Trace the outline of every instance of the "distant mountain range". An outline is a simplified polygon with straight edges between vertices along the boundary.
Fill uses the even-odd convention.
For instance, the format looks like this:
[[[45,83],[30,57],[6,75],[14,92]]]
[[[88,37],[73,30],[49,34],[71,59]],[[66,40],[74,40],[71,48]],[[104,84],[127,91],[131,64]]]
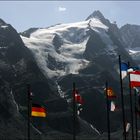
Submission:
[[[65,24],[59,24],[46,28],[31,28],[21,33],[17,33],[15,29],[9,24],[0,19],[0,79],[1,83],[0,90],[0,109],[2,113],[0,115],[0,129],[1,127],[0,137],[8,139],[23,139],[27,138],[27,111],[27,84],[31,84],[31,89],[34,96],[32,101],[44,105],[48,113],[46,119],[32,119],[31,133],[34,139],[42,139],[48,138],[57,139],[59,136],[63,138],[72,138],[73,127],[72,120],[72,107],[70,103],[72,96],[72,83],[75,82],[76,86],[84,100],[83,110],[78,118],[76,126],[77,134],[78,138],[85,137],[101,139],[107,137],[106,110],[106,105],[104,93],[105,81],[107,80],[117,95],[117,99],[116,103],[120,106],[120,93],[118,56],[121,55],[123,61],[127,62],[129,61],[132,66],[140,65],[140,26],[127,24],[120,28],[118,28],[116,23],[112,23],[107,19],[99,11],[95,11],[84,21]],[[112,136],[116,139],[120,139],[122,131],[122,119],[121,110],[110,114],[111,128]],[[130,121],[129,100],[127,84],[127,78],[124,82],[125,90],[124,89],[125,98],[125,104],[127,120]],[[42,134],[41,136],[38,130],[39,130]]]

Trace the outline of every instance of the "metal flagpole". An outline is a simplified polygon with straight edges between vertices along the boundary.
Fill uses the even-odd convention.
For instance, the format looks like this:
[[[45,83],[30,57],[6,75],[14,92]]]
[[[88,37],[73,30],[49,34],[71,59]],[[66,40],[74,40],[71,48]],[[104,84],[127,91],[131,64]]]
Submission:
[[[129,92],[130,98],[129,96],[130,100],[130,106],[131,120],[131,126],[132,136],[132,140],[134,140],[134,134],[133,121],[133,108],[132,95],[132,91],[130,83],[130,73],[129,75]],[[128,67],[130,67],[129,61],[128,63]]]
[[[76,140],[76,109],[75,96],[75,89],[76,91],[75,87],[75,83],[73,83],[73,140]]]
[[[137,100],[136,96],[137,92],[135,88],[134,90],[135,94],[134,92],[135,97],[134,95],[135,99],[134,97],[135,103],[135,130],[136,136],[136,140],[138,140],[138,132],[137,119],[137,105],[136,100]]]
[[[119,54],[119,62],[120,76],[120,80],[121,94],[121,99],[122,113],[122,119],[123,129],[124,132],[123,135],[124,133],[123,137],[124,135],[123,139],[126,140],[126,133],[125,120],[125,115],[124,102],[123,89],[122,79],[121,66],[121,57]]]
[[[28,101],[28,140],[30,140],[30,125],[31,111],[31,107],[30,94],[31,93],[30,89],[30,85],[28,83],[27,87]]]
[[[109,111],[109,105],[108,94],[107,89],[108,91],[108,84],[107,81],[105,87],[106,85],[105,95],[106,93],[106,99],[107,113],[107,121],[108,135],[108,140],[110,140],[110,118],[109,113],[110,109]]]

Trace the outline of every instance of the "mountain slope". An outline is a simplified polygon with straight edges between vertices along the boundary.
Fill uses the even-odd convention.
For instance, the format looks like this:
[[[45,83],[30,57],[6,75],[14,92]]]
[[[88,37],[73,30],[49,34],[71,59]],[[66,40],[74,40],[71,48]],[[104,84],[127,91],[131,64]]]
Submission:
[[[99,21],[100,20],[94,19],[91,21],[87,21],[76,23],[66,24],[56,25],[56,26],[45,29],[39,29],[30,35],[30,38],[22,37],[23,40],[27,47],[31,49],[34,53],[39,66],[40,66],[43,71],[48,77],[61,76],[66,75],[70,73],[77,74],[79,70],[85,68],[88,64],[89,62],[85,59],[83,57],[83,53],[84,53],[89,36],[89,29],[91,25],[93,29],[93,30],[97,30],[99,28],[107,30],[105,29],[108,28]]]
[[[138,25],[133,25],[127,24],[123,26],[122,26],[120,30],[123,41],[126,45],[126,49],[128,52],[138,64],[140,61],[140,26]]]
[[[34,101],[39,103],[43,103],[46,99],[50,99],[58,97],[51,91],[50,86],[47,81],[47,80],[41,72],[34,59],[31,52],[24,45],[20,37],[16,31],[11,25],[4,22],[4,21],[0,20],[0,75],[0,79],[1,83],[0,90],[0,109],[2,113],[0,115],[0,124],[1,130],[0,134],[1,138],[6,139],[19,139],[19,138],[23,139],[27,138],[27,124],[27,119],[26,121],[27,115],[27,111],[23,112],[21,109],[21,106],[25,108],[27,108],[27,84],[30,84],[32,88],[32,91],[35,97],[34,96]],[[32,137],[34,137],[39,138],[40,136],[36,130],[32,126],[31,129]]]
[[[116,24],[111,22],[102,15],[99,11],[95,11],[85,21],[77,22],[78,23],[60,24],[56,25],[46,28],[38,29],[30,34],[30,37],[20,35],[26,46],[31,50],[36,60],[38,65],[41,69],[45,76],[49,79],[53,79],[55,86],[59,87],[58,91],[61,91],[60,96],[65,97],[69,103],[72,96],[72,81],[76,82],[76,85],[83,97],[86,101],[83,107],[83,111],[80,116],[81,117],[93,125],[101,132],[107,131],[106,118],[106,112],[104,94],[104,90],[105,81],[108,80],[110,86],[114,89],[118,96],[117,104],[120,106],[119,83],[119,74],[118,55],[121,55],[123,60],[127,62],[128,60],[132,65],[136,65],[135,64],[131,57],[125,49],[121,35],[120,31]],[[117,114],[116,112],[117,117],[113,114],[111,114],[111,119],[112,123],[111,130],[116,131],[121,125],[121,110]],[[128,100],[126,100],[126,107],[128,103]],[[102,116],[99,121],[98,116]],[[100,110],[97,109],[100,108]],[[128,117],[129,120],[129,114]]]
[[[0,133],[1,138],[12,139],[16,139],[20,138],[23,139],[27,138],[27,122],[27,100],[28,102],[27,93],[27,84],[31,84],[31,92],[33,93],[32,102],[34,103],[38,103],[44,106],[47,110],[47,118],[43,119],[37,118],[32,118],[31,133],[31,137],[35,139],[45,139],[45,137],[51,138],[55,138],[57,136],[61,136],[67,137],[67,135],[71,138],[72,128],[72,117],[70,112],[68,109],[68,104],[65,99],[61,98],[57,91],[57,87],[53,86],[53,82],[50,78],[48,83],[48,80],[41,71],[37,64],[36,60],[34,59],[33,54],[23,43],[19,35],[14,28],[10,25],[1,20],[0,23],[0,30],[1,34],[0,39],[0,75],[1,84],[0,91],[0,109],[3,113],[0,114],[0,125],[3,130]],[[77,122],[78,124],[77,128],[78,130],[80,125],[81,125],[87,128],[86,130],[82,129],[77,132],[87,134],[89,130],[89,132],[94,135],[98,135],[92,127],[88,126],[88,123],[82,125],[82,121],[78,120]],[[65,119],[70,124],[65,126]],[[66,115],[60,115],[64,113]],[[40,131],[42,135],[38,132]]]

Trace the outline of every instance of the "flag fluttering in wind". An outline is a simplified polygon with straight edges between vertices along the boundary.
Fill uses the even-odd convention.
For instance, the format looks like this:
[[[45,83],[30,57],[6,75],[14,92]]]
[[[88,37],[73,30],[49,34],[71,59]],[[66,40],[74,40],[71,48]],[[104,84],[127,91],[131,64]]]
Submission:
[[[129,132],[131,125],[129,122],[126,122],[126,133],[130,133]]]
[[[81,111],[82,113],[83,108],[81,104],[77,104],[77,114],[80,115]]]
[[[36,104],[32,104],[31,116],[36,117],[46,117],[46,112],[45,108],[40,105]]]
[[[130,84],[131,88],[138,87],[140,87],[140,71],[133,71],[131,72],[130,73]]]
[[[113,112],[118,110],[118,107],[117,107],[115,102],[114,101],[110,101],[110,111],[112,111]]]
[[[84,102],[83,99],[80,94],[79,94],[77,90],[74,91],[75,97],[75,102],[81,104],[85,103]]]
[[[122,62],[121,65],[120,69],[121,67],[121,74],[123,80],[127,75],[128,67],[128,65],[126,63]]]
[[[135,90],[137,95],[139,96],[140,95],[140,91],[139,91],[138,87],[134,87]]]
[[[75,89],[73,92],[75,99],[76,106],[77,114],[78,116],[80,114],[83,109],[82,105],[84,104],[83,98],[82,97],[79,93],[78,90]]]

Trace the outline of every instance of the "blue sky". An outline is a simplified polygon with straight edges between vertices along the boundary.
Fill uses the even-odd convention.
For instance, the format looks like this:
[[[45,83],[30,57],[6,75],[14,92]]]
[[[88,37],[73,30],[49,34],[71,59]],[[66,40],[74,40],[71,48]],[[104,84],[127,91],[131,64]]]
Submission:
[[[140,1],[0,1],[0,18],[1,18],[8,23],[10,23],[18,32],[23,31],[31,27],[46,27],[59,23],[65,23],[81,21],[85,20],[94,10],[100,10],[106,18],[107,18],[112,21],[116,21],[119,26],[119,27],[127,23],[134,24],[139,24],[140,26],[140,20],[139,16],[140,10]]]

